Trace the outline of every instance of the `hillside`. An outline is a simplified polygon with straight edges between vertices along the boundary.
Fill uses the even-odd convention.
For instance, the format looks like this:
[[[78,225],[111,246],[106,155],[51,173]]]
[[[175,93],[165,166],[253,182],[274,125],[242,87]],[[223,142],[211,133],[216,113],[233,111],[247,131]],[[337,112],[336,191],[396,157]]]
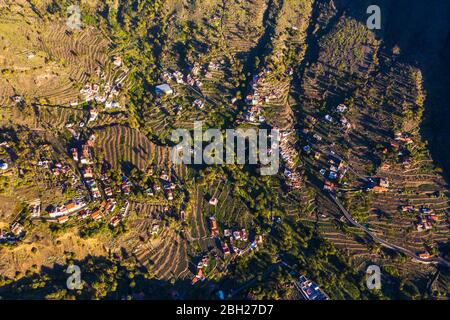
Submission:
[[[12,299],[23,297],[34,299],[212,299],[224,292],[227,299],[298,299],[297,282],[301,274],[314,281],[332,300],[392,299],[448,299],[450,180],[449,107],[450,5],[441,1],[261,0],[108,0],[104,1],[0,0],[0,241],[0,296]],[[194,129],[194,121],[203,121],[203,129],[277,129],[281,131],[280,168],[275,175],[261,176],[261,164],[177,164],[171,156],[174,129]],[[88,273],[80,290],[66,289],[64,271],[69,263],[78,265]],[[366,285],[366,268],[375,264],[382,268],[382,290],[370,290]],[[371,31],[366,27],[368,5],[380,5],[383,29]],[[67,24],[74,16],[71,5],[80,8],[79,29]]]

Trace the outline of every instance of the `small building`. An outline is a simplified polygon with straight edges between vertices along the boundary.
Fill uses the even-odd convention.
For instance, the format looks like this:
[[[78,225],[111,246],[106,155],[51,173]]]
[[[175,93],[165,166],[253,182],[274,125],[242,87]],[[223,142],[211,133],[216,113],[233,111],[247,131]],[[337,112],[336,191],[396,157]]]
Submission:
[[[72,157],[74,161],[78,162],[79,160],[78,154],[78,150],[76,148],[72,148],[71,151]]]
[[[33,204],[31,215],[32,218],[39,218],[41,213],[41,208],[40,204],[35,204],[34,206]]]
[[[63,215],[65,216],[61,216],[57,218],[57,220],[59,224],[63,224],[67,222],[68,222],[69,218],[70,217]]]
[[[151,234],[153,235],[157,234],[159,230],[159,226],[158,224],[154,224],[153,226],[152,224]]]
[[[336,187],[336,184],[333,183],[329,181],[326,181],[324,185],[324,189],[325,191],[329,191],[331,192],[335,191]]]
[[[0,160],[0,169],[4,171],[8,170],[9,166],[6,162]]]
[[[218,199],[214,197],[210,199],[209,204],[215,206],[218,204]]]
[[[180,213],[180,219],[184,221],[185,219],[186,221],[186,212],[183,210],[181,210]]]
[[[427,252],[424,252],[419,254],[419,258],[425,259],[429,259],[433,256],[431,254]]]
[[[93,178],[94,175],[92,167],[86,167],[83,171],[83,176],[85,179],[89,179]]]
[[[78,219],[84,219],[88,218],[90,214],[89,210],[81,210],[78,214]]]
[[[217,226],[217,222],[215,218],[214,217],[210,217],[210,224],[211,230],[211,234],[213,237],[217,237],[219,236],[219,232]]]
[[[67,210],[65,206],[58,206],[54,208],[49,212],[49,216],[53,218],[56,218],[67,214]]]
[[[96,220],[98,220],[102,218],[102,214],[101,210],[98,210],[94,211],[91,215],[91,219]]]
[[[347,106],[343,104],[341,104],[337,106],[336,111],[340,113],[344,113],[347,109]]]
[[[116,216],[112,217],[110,221],[110,225],[113,227],[117,227],[120,223],[121,222],[121,218],[119,216]]]
[[[258,244],[262,244],[263,242],[263,236],[261,235],[257,235],[255,239],[255,242]]]
[[[162,84],[155,87],[155,92],[156,94],[161,96],[168,95],[172,95],[174,93],[171,87],[167,84]]]
[[[222,250],[224,254],[224,255],[228,255],[230,254],[230,250],[227,244],[225,243],[224,242],[222,246]]]
[[[240,234],[242,241],[247,241],[248,237],[247,238],[247,233],[245,229],[242,229],[240,233]]]
[[[379,187],[388,188],[389,188],[390,184],[388,179],[386,178],[381,178],[380,181],[379,185],[381,186]]]
[[[21,235],[24,229],[24,226],[18,222],[14,222],[16,223],[13,223],[11,227],[11,231],[14,235],[18,236]]]
[[[113,59],[113,64],[118,67],[120,67],[122,64],[122,58],[119,56],[115,56]]]
[[[92,107],[89,111],[90,117],[88,121],[91,122],[95,121],[96,120],[98,116],[98,112],[97,109],[93,108]]]
[[[380,178],[378,184],[373,188],[373,192],[374,191],[378,193],[388,192],[390,184],[388,179]]]
[[[111,187],[108,187],[104,189],[105,194],[107,197],[111,197],[113,196],[113,192]]]

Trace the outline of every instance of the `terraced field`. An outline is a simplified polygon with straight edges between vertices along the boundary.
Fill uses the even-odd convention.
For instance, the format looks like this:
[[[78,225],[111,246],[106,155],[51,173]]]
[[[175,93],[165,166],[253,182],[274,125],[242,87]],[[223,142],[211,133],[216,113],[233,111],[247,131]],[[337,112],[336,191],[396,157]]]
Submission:
[[[96,153],[103,155],[105,159],[115,168],[120,168],[124,164],[139,168],[141,170],[146,170],[150,164],[155,164],[158,168],[171,167],[170,148],[157,146],[150,141],[147,137],[137,130],[124,126],[115,125],[100,129],[93,131],[97,134]]]
[[[25,21],[17,14],[12,14],[6,19],[2,19],[0,27],[2,31],[2,49],[0,62],[2,69],[8,70],[8,76],[1,79],[0,100],[1,105],[13,105],[12,95],[21,95],[26,101],[58,105],[68,105],[79,100],[79,86],[94,78],[96,68],[100,66],[105,70],[105,82],[114,79],[117,75],[117,71],[110,67],[112,54],[109,48],[110,44],[97,29],[89,27],[77,32],[69,32],[64,21],[57,21],[45,22],[38,16],[33,16],[30,12],[30,17]]]

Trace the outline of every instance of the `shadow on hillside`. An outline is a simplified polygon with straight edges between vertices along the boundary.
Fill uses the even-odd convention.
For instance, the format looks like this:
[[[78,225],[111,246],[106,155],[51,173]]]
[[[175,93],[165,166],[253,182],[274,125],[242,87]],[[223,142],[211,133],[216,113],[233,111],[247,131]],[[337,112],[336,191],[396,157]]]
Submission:
[[[55,264],[52,268],[42,267],[37,273],[29,274],[22,278],[0,287],[0,298],[8,300],[31,300],[54,299],[67,299],[88,300],[92,299],[121,300],[131,299],[136,300],[166,300],[189,299],[217,299],[217,293],[221,290],[228,290],[240,284],[227,280],[226,284],[213,281],[206,281],[191,285],[191,279],[168,280],[159,280],[146,275],[147,271],[143,268],[133,265],[130,258],[116,259],[89,256],[82,260],[76,260],[72,263],[80,267],[83,286],[82,290],[67,290],[67,281],[71,274],[66,272],[68,265]]]
[[[376,4],[382,8],[382,30],[376,34],[384,41],[384,54],[391,55],[393,46],[398,46],[400,50],[399,60],[419,68],[422,72],[426,95],[424,119],[421,125],[421,134],[429,144],[433,159],[438,166],[443,168],[446,181],[450,183],[450,127],[450,89],[450,3],[445,1],[435,1],[429,2],[402,0],[393,1],[385,0],[369,1],[354,1],[344,13],[364,23],[368,16],[365,12],[369,5]],[[347,3],[342,0],[337,2],[339,7],[339,2]]]

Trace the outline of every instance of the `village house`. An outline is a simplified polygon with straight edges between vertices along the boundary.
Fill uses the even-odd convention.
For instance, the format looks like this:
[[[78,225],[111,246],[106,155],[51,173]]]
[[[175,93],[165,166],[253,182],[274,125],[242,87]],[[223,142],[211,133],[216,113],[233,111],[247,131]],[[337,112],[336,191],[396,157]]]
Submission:
[[[336,184],[327,180],[324,185],[324,191],[334,192],[336,188]]]
[[[65,206],[66,212],[69,216],[70,215],[79,211],[83,209],[87,206],[87,204],[81,201],[69,201]]]
[[[217,226],[217,222],[215,218],[213,217],[209,217],[210,221],[211,233],[212,237],[218,237],[219,235],[218,227]]]
[[[92,122],[96,120],[98,116],[98,112],[96,108],[90,108],[89,113],[90,117],[88,121],[88,122]]]
[[[200,99],[196,99],[193,104],[193,107],[196,107],[200,109],[203,109],[204,105],[204,101]]]
[[[69,218],[69,217],[64,215],[64,216],[57,217],[57,221],[59,224],[63,224],[67,222],[68,222]]]
[[[177,84],[183,84],[185,83],[183,79],[184,79],[184,77],[183,73],[179,71],[175,71],[173,74],[173,78],[174,77]]]
[[[225,256],[230,254],[230,250],[227,244],[226,243],[222,243],[222,250]]]
[[[89,145],[86,144],[82,146],[81,161],[79,161],[83,164],[92,164],[92,160],[91,153]]]
[[[90,215],[90,211],[88,210],[81,210],[78,214],[78,219],[85,219],[89,217]]]
[[[91,214],[91,219],[94,220],[98,220],[102,218],[102,212],[101,210],[97,210],[92,213]]]
[[[425,259],[429,259],[433,257],[430,253],[426,252],[423,252],[418,255],[420,257],[418,258]]]
[[[343,113],[347,110],[347,106],[343,104],[341,104],[337,106],[336,111],[339,113]]]
[[[112,199],[108,199],[105,209],[108,213],[112,213],[115,209],[117,206],[117,205],[116,201]]]
[[[373,188],[373,191],[378,192],[376,193],[388,192],[390,184],[388,179],[386,178],[381,178],[378,180],[378,184]]]
[[[117,67],[121,67],[123,62],[121,57],[119,56],[115,56],[113,59],[113,64]]]
[[[200,280],[200,281],[204,281],[205,279],[205,277],[203,273],[203,269],[200,267],[197,268],[197,273],[195,277],[193,278],[191,284],[192,282],[192,285],[196,283]]]
[[[104,189],[105,194],[107,197],[111,197],[113,196],[113,192],[111,187],[108,187]]]
[[[41,205],[39,204],[34,204],[32,207],[31,216],[30,214],[31,218],[39,218],[41,213]]]
[[[408,144],[413,143],[412,135],[410,133],[404,132],[396,132],[394,136],[394,139],[403,143]]]
[[[186,219],[186,212],[183,210],[181,210],[180,213],[180,219],[183,221],[187,220]]]
[[[24,227],[21,223],[17,222],[16,222],[11,225],[11,231],[15,236],[19,236],[23,233],[24,229]]]
[[[92,167],[88,166],[90,167],[87,167],[82,170],[83,178],[88,179],[92,178],[94,177],[94,173]]]
[[[54,207],[50,210],[49,215],[52,218],[56,218],[65,215],[69,214],[68,213],[66,207],[61,205],[59,206]]]
[[[5,161],[0,160],[0,170],[6,171],[6,169],[7,171],[9,167],[8,163],[4,162]]]
[[[166,190],[166,195],[168,200],[171,201],[174,199],[173,194],[174,193],[170,190]]]
[[[78,154],[78,150],[76,148],[72,148],[71,151],[72,157],[74,161],[78,162],[79,160]]]
[[[119,216],[116,216],[112,217],[110,221],[110,225],[113,227],[117,227],[120,223],[121,222],[121,218]]]
[[[174,93],[171,87],[167,84],[162,84],[155,87],[155,93],[160,96],[168,95],[172,95]]]

